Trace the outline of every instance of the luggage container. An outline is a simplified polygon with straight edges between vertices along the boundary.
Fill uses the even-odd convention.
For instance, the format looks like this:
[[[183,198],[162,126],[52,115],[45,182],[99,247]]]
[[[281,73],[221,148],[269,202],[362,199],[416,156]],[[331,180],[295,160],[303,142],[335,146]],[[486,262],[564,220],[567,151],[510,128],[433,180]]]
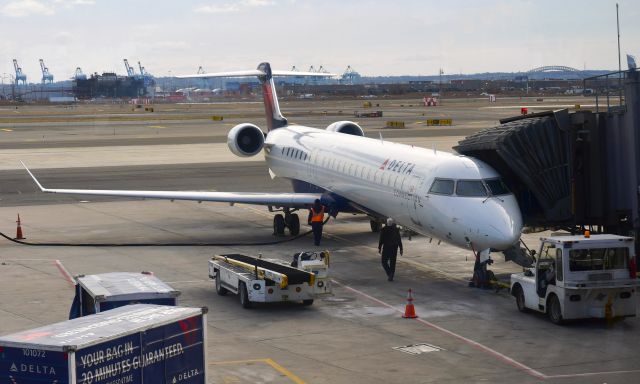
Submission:
[[[206,384],[206,308],[193,308],[144,304],[137,304],[122,307],[100,313],[0,337],[0,383],[15,384],[169,384]]]
[[[69,319],[80,317],[131,304],[151,304],[176,306],[180,292],[166,284],[149,272],[132,273],[128,272],[114,272],[109,273],[90,275],[80,275],[76,277],[76,293],[69,314]]]

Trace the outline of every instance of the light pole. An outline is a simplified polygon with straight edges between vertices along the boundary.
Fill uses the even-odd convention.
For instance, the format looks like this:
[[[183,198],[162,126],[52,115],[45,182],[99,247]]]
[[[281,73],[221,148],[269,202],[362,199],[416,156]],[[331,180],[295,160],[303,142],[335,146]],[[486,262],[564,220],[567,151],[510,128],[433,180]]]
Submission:
[[[4,79],[7,78],[10,80],[9,84],[11,84],[12,88],[13,91],[15,86],[14,81],[14,77],[12,74],[8,73],[4,73],[2,74],[1,83],[1,88],[2,94],[5,98],[6,100],[6,94],[4,84]]]

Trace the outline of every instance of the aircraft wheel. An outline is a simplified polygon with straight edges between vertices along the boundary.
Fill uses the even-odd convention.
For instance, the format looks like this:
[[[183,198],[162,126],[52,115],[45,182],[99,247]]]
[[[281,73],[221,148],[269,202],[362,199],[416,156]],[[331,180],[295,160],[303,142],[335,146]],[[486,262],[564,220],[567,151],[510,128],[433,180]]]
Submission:
[[[558,325],[563,324],[564,320],[562,316],[562,311],[561,306],[559,300],[556,295],[552,295],[548,300],[547,305],[547,313],[551,322]]]
[[[217,270],[215,276],[215,285],[216,293],[221,296],[223,296],[227,294],[228,292],[228,290],[221,285],[220,270]]]
[[[371,219],[370,221],[370,225],[371,231],[375,233],[379,232],[381,227],[381,223],[379,221]]]
[[[314,300],[312,299],[306,299],[308,300],[303,300],[302,302],[304,306],[309,306],[313,304]]]
[[[252,303],[249,301],[247,288],[245,283],[244,282],[240,282],[239,284],[238,291],[239,298],[241,306],[246,309],[251,308]]]
[[[292,236],[297,236],[300,232],[300,220],[298,215],[294,213],[290,215],[290,219],[288,225],[289,231]]]
[[[280,236],[284,235],[285,227],[285,222],[284,218],[282,214],[276,214],[274,217],[273,223],[274,235]]]

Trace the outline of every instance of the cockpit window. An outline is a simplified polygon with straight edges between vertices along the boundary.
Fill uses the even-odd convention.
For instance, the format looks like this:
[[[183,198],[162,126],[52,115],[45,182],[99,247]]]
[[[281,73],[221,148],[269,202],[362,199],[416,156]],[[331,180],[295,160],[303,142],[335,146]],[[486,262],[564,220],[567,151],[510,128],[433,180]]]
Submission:
[[[429,191],[429,193],[448,195],[452,195],[454,190],[454,181],[446,179],[435,179]]]
[[[487,191],[484,186],[483,182],[480,180],[461,180],[457,182],[456,193],[458,196],[469,197],[485,197],[488,195]]]
[[[511,192],[509,190],[502,180],[498,178],[499,179],[491,179],[485,180],[485,182],[489,190],[492,195],[503,195],[508,194]]]

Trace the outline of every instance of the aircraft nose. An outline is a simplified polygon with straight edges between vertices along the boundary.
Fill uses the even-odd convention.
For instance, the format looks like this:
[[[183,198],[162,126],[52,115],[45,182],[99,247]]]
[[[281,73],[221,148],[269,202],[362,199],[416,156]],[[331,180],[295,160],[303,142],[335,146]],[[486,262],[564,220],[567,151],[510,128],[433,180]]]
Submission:
[[[487,220],[485,228],[486,232],[487,248],[492,248],[498,250],[503,250],[508,248],[519,241],[523,224],[521,214],[514,197],[509,197],[501,201],[493,203],[488,207],[490,211],[487,216]]]

